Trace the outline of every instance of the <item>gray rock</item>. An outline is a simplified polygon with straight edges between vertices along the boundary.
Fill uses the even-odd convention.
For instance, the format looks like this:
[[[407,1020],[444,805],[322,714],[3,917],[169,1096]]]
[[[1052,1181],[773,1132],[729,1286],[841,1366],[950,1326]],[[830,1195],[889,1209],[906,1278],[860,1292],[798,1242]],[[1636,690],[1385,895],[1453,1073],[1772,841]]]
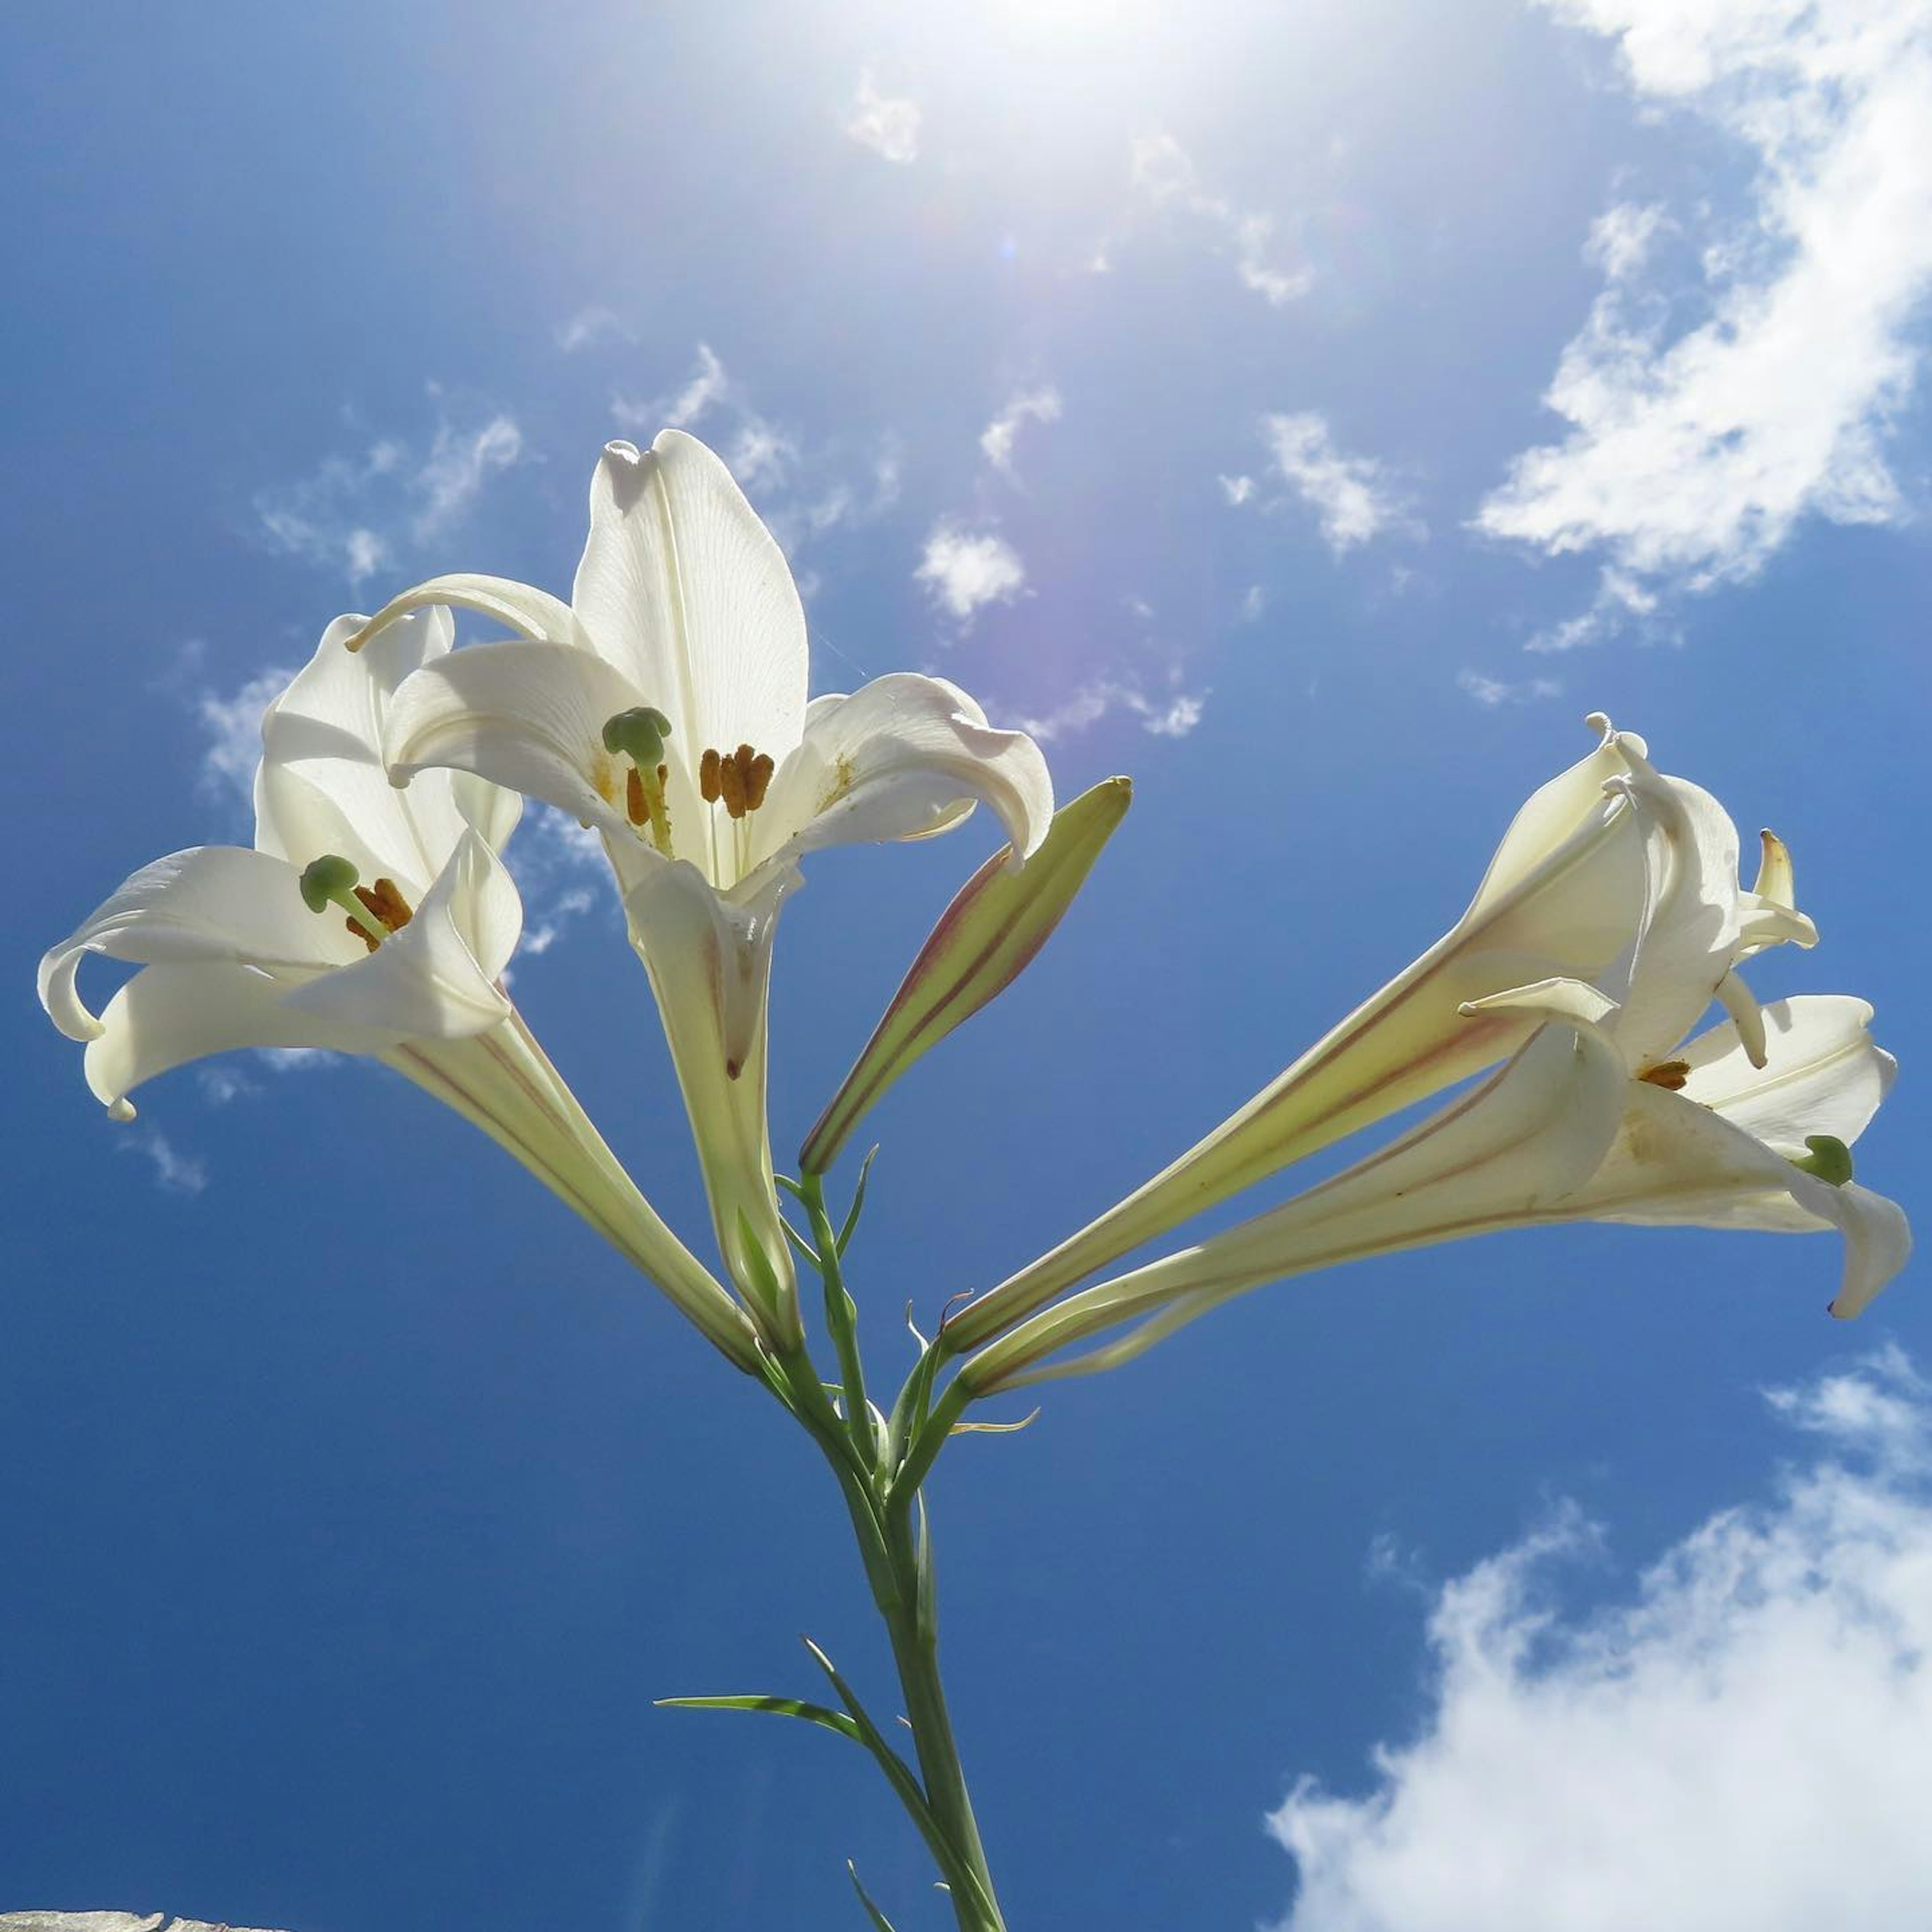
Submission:
[[[145,1916],[112,1911],[67,1912],[57,1911],[27,1910],[0,1914],[0,1932],[260,1932],[260,1928],[248,1928],[184,1920],[164,1912]]]

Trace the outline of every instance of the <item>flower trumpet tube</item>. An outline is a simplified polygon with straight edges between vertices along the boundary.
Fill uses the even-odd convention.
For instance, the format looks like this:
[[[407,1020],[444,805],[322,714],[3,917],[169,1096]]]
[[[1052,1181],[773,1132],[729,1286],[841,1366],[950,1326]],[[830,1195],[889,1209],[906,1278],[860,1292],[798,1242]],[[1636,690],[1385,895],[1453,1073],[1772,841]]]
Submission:
[[[1912,1245],[1905,1216],[1895,1204],[1852,1183],[1849,1152],[1889,1087],[1895,1064],[1868,1038],[1869,1006],[1845,996],[1806,996],[1766,1006],[1743,1027],[1727,1019],[1639,1073],[1618,1045],[1618,1015],[1586,988],[1568,994],[1568,1017],[1552,1021],[1483,1084],[1378,1154],[1267,1214],[1039,1313],[964,1364],[960,1380],[974,1394],[1118,1366],[1234,1296],[1274,1280],[1370,1256],[1520,1226],[1580,1220],[1809,1232],[1837,1228],[1845,1241],[1841,1283],[1829,1310],[1841,1318],[1856,1315],[1904,1264]],[[1084,1357],[1040,1366],[1054,1352],[1138,1319],[1141,1326]],[[1549,988],[1504,997],[1551,1009]]]
[[[733,1360],[748,1369],[756,1361],[753,1333],[728,1295],[665,1227],[626,1174],[533,1039],[500,982],[522,928],[520,900],[496,851],[517,822],[519,800],[476,779],[445,775],[405,797],[388,783],[380,755],[383,719],[403,680],[450,648],[450,614],[430,609],[390,628],[373,650],[352,658],[341,646],[362,620],[342,618],[264,718],[254,849],[204,846],[168,855],[135,874],[40,962],[40,995],[56,1027],[86,1046],[88,1084],[118,1118],[132,1118],[129,1092],[154,1076],[215,1052],[248,1047],[316,1047],[376,1058],[444,1100],[498,1142],[655,1282]],[[98,1015],[81,1000],[77,972],[89,953],[140,966]]]
[[[1768,833],[1758,890],[1741,888],[1736,830],[1716,800],[1688,782],[1656,772],[1640,737],[1615,730],[1599,713],[1588,721],[1600,741],[1589,755],[1533,794],[1508,829],[1469,908],[1447,934],[1317,1042],[1231,1118],[1094,1222],[948,1320],[942,1339],[956,1353],[979,1347],[1105,1265],[1310,1154],[1491,1066],[1517,1049],[1540,1022],[1533,1012],[1489,997],[1528,983],[1566,978],[1600,985],[1623,1004],[1628,1037],[1674,1042],[1716,996],[1732,998],[1732,969],[1741,958],[1783,940],[1811,945],[1816,931],[1790,904],[1788,861]]]
[[[1018,871],[1012,870],[1010,847],[990,856],[955,896],[918,954],[868,1042],[804,1144],[800,1158],[802,1171],[814,1174],[829,1168],[864,1114],[920,1057],[1013,982],[1054,931],[1131,802],[1131,781],[1116,776],[1102,782],[1057,812],[1044,842]]]
[[[618,880],[633,944],[650,974],[693,1126],[722,1252],[767,1339],[786,1352],[801,1340],[794,1270],[777,1206],[766,1124],[765,1000],[777,914],[806,854],[826,845],[919,838],[948,829],[983,801],[1004,825],[1016,865],[1040,845],[1052,814],[1052,783],[1037,746],[1025,734],[994,729],[970,697],[944,680],[902,673],[882,676],[854,693],[807,699],[808,650],[804,613],[782,553],[716,456],[690,436],[668,430],[646,451],[622,442],[608,446],[592,480],[590,534],[569,602],[503,579],[446,576],[404,592],[362,628],[356,648],[420,605],[455,603],[517,632],[514,640],[465,648],[425,666],[399,694],[385,741],[392,781],[406,785],[433,770],[463,771],[549,802],[600,832]]]

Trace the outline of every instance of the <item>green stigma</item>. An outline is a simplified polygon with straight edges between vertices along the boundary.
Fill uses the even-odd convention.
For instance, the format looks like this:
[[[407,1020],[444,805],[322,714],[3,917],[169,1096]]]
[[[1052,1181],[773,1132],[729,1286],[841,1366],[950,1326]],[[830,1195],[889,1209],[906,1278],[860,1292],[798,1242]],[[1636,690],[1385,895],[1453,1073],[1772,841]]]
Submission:
[[[602,728],[602,742],[608,752],[628,754],[641,771],[654,772],[664,758],[664,740],[672,730],[669,718],[652,706],[636,706],[619,713],[606,722]]]
[[[299,888],[304,903],[312,913],[320,914],[332,903],[339,903],[346,898],[360,880],[358,868],[345,858],[336,854],[326,854],[313,861],[302,873]]]
[[[1834,1186],[1844,1186],[1852,1180],[1855,1165],[1850,1149],[1844,1141],[1828,1135],[1806,1136],[1805,1144],[1811,1151],[1808,1156],[1792,1160],[1792,1165]]]

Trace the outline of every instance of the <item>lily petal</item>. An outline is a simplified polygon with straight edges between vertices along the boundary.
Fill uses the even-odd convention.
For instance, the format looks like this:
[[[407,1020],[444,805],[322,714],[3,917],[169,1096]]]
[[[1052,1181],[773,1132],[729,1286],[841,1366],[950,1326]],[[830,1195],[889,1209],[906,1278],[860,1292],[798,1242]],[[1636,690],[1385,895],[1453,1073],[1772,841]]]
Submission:
[[[1742,953],[1788,937],[1804,945],[1815,941],[1815,931],[1802,914],[1750,901],[1738,882],[1739,842],[1735,825],[1714,797],[1688,781],[1661,775],[1633,753],[1630,776],[1619,783],[1636,811],[1646,848],[1647,902],[1624,986],[1616,1033],[1629,1064],[1636,1070],[1668,1058],[1705,1011]]]
[[[894,841],[926,837],[946,828],[982,800],[1000,818],[1016,867],[1044,840],[1054,812],[1052,778],[1036,743],[1024,733],[992,729],[977,704],[958,687],[938,678],[903,672],[883,676],[838,702],[816,701],[802,740],[778,770],[757,820],[760,856],[782,848],[794,854],[839,844]]]
[[[513,951],[521,926],[521,903],[507,870],[476,833],[466,830],[410,922],[358,961],[316,977],[284,994],[284,1004],[292,1011],[314,1014],[334,1024],[399,1038],[460,1039],[486,1030],[507,1018],[513,1009],[495,980]]]
[[[1724,1114],[1642,1082],[1630,1083],[1624,1120],[1613,1145],[1595,1174],[1552,1218],[1592,1220],[1646,1225],[1686,1225],[1790,1233],[1837,1226],[1846,1238],[1845,1272],[1831,1312],[1846,1318],[1860,1312],[1904,1264],[1912,1246],[1906,1217],[1894,1203],[1860,1186],[1834,1186],[1806,1172]]]
[[[1760,1010],[1766,1043],[1762,1070],[1731,1024],[1714,1026],[1678,1050],[1687,1071],[1682,1097],[1714,1111],[1774,1150],[1794,1156],[1804,1154],[1808,1136],[1824,1133],[1850,1144],[1856,1142],[1892,1084],[1897,1062],[1871,1040],[1868,1030],[1874,1010],[1864,1000],[1844,995],[1804,995],[1767,1004]]]
[[[226,962],[201,960],[148,966],[117,991],[100,1015],[100,1031],[87,1045],[83,1066],[88,1087],[103,1104],[123,1118],[132,1114],[125,1096],[149,1079],[188,1063],[218,1053],[249,1048],[323,1048],[350,1053],[370,1053],[389,1043],[387,1039],[283,1004],[284,988],[259,972]]]
[[[502,1146],[658,1286],[730,1359],[749,1370],[757,1363],[756,1339],[741,1310],[658,1217],[625,1172],[521,1019],[514,1012],[502,1024],[470,1039],[403,1042],[382,1056],[388,1064],[471,1121]]]
[[[310,914],[301,898],[297,875],[285,861],[266,854],[235,848],[203,846],[167,855],[133,874],[70,936],[44,956],[39,973],[40,998],[56,1025],[70,1038],[84,1041],[98,1036],[100,1023],[80,1000],[76,980],[80,960],[89,952],[144,964],[166,961],[216,960],[305,974],[346,964],[366,950],[337,920]]]
[[[1076,1294],[1024,1322],[964,1364],[960,1378],[976,1394],[1126,1360],[1118,1349],[1042,1371],[1034,1367],[1048,1354],[1139,1316],[1175,1310],[1150,1340],[1235,1295],[1277,1279],[1365,1257],[1492,1232],[1568,1199],[1593,1173],[1617,1133],[1627,1074],[1600,1023],[1609,1006],[1592,988],[1562,980],[1508,994],[1527,1011],[1554,1014],[1500,1070],[1376,1154],[1276,1208],[1194,1247]]]
[[[587,651],[545,643],[505,643],[468,647],[426,666],[401,686],[388,720],[384,749],[391,781],[400,786],[436,767],[454,768],[536,798],[627,838],[632,835],[622,809],[622,776],[601,737],[606,720],[645,700],[620,674]]]
[[[783,554],[718,458],[692,436],[667,429],[643,452],[626,442],[608,444],[592,480],[590,535],[573,589],[572,605],[595,650],[623,673],[646,702],[671,717],[693,764],[706,747],[729,750],[743,741],[780,756],[799,742],[806,711],[808,646],[804,613]]]
[[[514,580],[476,573],[456,573],[433,578],[398,595],[370,618],[362,620],[342,640],[348,652],[361,653],[400,619],[431,604],[460,608],[485,616],[529,640],[546,640],[562,644],[581,642],[581,634],[569,605],[549,593]]]
[[[646,864],[625,898],[632,940],[645,966],[656,998],[698,1147],[718,1242],[733,1278],[775,1346],[793,1349],[802,1341],[793,1267],[777,1204],[766,1120],[766,1012],[775,924],[781,901],[797,874],[770,871],[760,880],[758,897],[747,903],[717,893],[693,865],[682,861]],[[746,1252],[747,1232],[758,1252]]]
[[[440,778],[405,797],[389,784],[381,757],[384,729],[397,688],[423,664],[447,656],[454,631],[450,613],[439,606],[392,623],[358,656],[343,647],[362,620],[344,616],[329,626],[310,662],[268,708],[262,724],[264,756],[256,775],[257,847],[286,858],[298,868],[325,852],[347,856],[367,878],[388,875],[413,899],[428,888],[464,826],[448,778]]]

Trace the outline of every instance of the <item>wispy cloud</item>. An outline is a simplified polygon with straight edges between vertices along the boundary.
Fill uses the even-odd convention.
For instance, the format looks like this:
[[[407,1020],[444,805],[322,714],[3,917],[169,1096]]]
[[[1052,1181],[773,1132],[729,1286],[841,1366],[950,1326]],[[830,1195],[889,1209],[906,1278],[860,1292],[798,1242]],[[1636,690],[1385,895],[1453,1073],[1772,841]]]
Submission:
[[[1248,502],[1254,495],[1256,486],[1254,478],[1246,474],[1231,476],[1222,473],[1216,478],[1224,500],[1230,507],[1239,507]]]
[[[1232,254],[1240,280],[1274,307],[1286,306],[1306,293],[1312,284],[1312,273],[1304,263],[1285,264],[1279,259],[1272,219],[1265,214],[1241,209],[1204,185],[1192,160],[1177,140],[1165,132],[1138,137],[1132,145],[1131,166],[1132,182],[1156,208],[1178,210],[1198,220],[1220,250]],[[1096,254],[1094,266],[1103,272],[1108,260],[1104,249]]]
[[[1013,453],[1019,430],[1028,421],[1045,424],[1059,420],[1063,411],[1062,399],[1057,388],[1049,385],[1016,393],[982,432],[980,441],[982,453],[994,469],[1010,477],[1013,475]]]
[[[209,1174],[204,1160],[182,1154],[160,1131],[133,1126],[117,1130],[115,1143],[118,1150],[140,1156],[147,1160],[157,1185],[164,1192],[189,1197],[200,1195],[208,1184]]]
[[[1430,1710],[1412,1742],[1376,1748],[1371,1787],[1360,1798],[1336,1797],[1304,1778],[1268,1823],[1298,1865],[1299,1894],[1277,1932],[1456,1932],[1522,1927],[1541,1932],[1810,1932],[1822,1924],[1905,1929],[1932,1923],[1932,1834],[1925,1829],[1924,1796],[1932,1778],[1932,1398],[1903,1354],[1888,1349],[1850,1370],[1770,1395],[1774,1412],[1810,1441],[1810,1454],[1778,1478],[1768,1498],[1712,1515],[1637,1579],[1624,1600],[1589,1615],[1564,1613],[1557,1591],[1566,1559],[1602,1555],[1604,1538],[1574,1508],[1440,1590],[1428,1628],[1437,1674]]]
[[[1261,430],[1271,454],[1275,472],[1299,500],[1316,512],[1322,537],[1337,556],[1383,534],[1395,533],[1417,537],[1424,533],[1404,495],[1378,459],[1345,453],[1336,446],[1328,424],[1318,412],[1266,415]]]
[[[883,514],[898,500],[901,464],[896,440],[888,434],[862,456],[844,446],[813,446],[793,428],[757,407],[749,386],[733,376],[707,342],[697,344],[694,367],[679,385],[646,400],[615,396],[611,404],[613,418],[627,432],[646,441],[664,427],[685,429],[701,435],[722,456],[784,548],[790,554],[838,529],[861,526]]]
[[[1012,602],[1021,595],[1027,580],[1024,563],[1013,548],[994,532],[969,530],[952,519],[942,519],[928,534],[914,578],[936,606],[964,626],[988,604]]]
[[[1118,679],[1100,679],[1082,686],[1066,700],[1042,714],[1021,718],[1018,727],[1044,742],[1064,739],[1088,729],[1112,713],[1124,711],[1136,718],[1143,730],[1154,736],[1174,738],[1185,737],[1201,722],[1208,692],[1173,692],[1150,698],[1136,682]]]
[[[565,354],[574,354],[614,341],[634,342],[636,334],[614,310],[604,305],[587,304],[555,326],[554,335],[557,347]]]
[[[1598,222],[1588,246],[1608,284],[1562,358],[1545,400],[1570,427],[1564,441],[1524,452],[1478,514],[1478,528],[1550,554],[1592,553],[1654,589],[1694,592],[1753,576],[1804,518],[1876,524],[1902,518],[1906,507],[1882,452],[1886,436],[1923,366],[1928,340],[1917,317],[1932,277],[1932,18],[1923,8],[1844,0],[1766,6],[1756,0],[1544,0],[1561,18],[1618,40],[1626,82],[1646,110],[1690,113],[1709,121],[1754,155],[1758,166],[1748,216],[1726,226],[1706,208],[1617,206]],[[1615,609],[1598,606],[1591,634],[1613,626]],[[1682,234],[1684,246],[1657,249],[1665,233]]]
[[[1558,680],[1541,676],[1514,682],[1498,680],[1466,668],[1457,673],[1456,685],[1477,704],[1487,709],[1553,698],[1560,695],[1563,687]]]
[[[195,700],[196,717],[205,737],[200,772],[201,788],[209,795],[245,806],[251,805],[254,770],[261,755],[261,720],[268,704],[289,683],[294,674],[289,669],[269,668],[250,678],[229,695],[204,688]]]
[[[386,436],[370,443],[358,455],[332,454],[307,476],[258,491],[253,503],[260,534],[272,549],[340,573],[352,587],[397,563],[400,552],[442,538],[467,516],[489,478],[514,464],[524,452],[522,433],[514,418],[499,411],[474,422],[458,423],[442,411],[440,390],[432,385],[440,414],[427,448]]]
[[[670,392],[644,400],[616,396],[610,404],[613,417],[620,427],[640,433],[647,440],[662,428],[692,429],[731,396],[731,385],[722,360],[706,342],[697,344],[695,367],[684,382]]]
[[[517,957],[541,957],[601,904],[614,912],[617,904],[614,884],[599,834],[553,806],[538,802],[527,807],[518,834],[503,854],[525,904],[525,925]]]
[[[863,73],[842,127],[848,136],[892,163],[908,166],[917,159],[922,124],[922,112],[917,102],[908,97],[884,95],[878,90],[871,70]]]
[[[514,419],[499,413],[474,429],[457,430],[447,422],[440,424],[428,458],[415,473],[412,484],[419,505],[413,520],[412,533],[418,543],[443,534],[467,513],[489,477],[514,464],[523,452],[523,436]]]

